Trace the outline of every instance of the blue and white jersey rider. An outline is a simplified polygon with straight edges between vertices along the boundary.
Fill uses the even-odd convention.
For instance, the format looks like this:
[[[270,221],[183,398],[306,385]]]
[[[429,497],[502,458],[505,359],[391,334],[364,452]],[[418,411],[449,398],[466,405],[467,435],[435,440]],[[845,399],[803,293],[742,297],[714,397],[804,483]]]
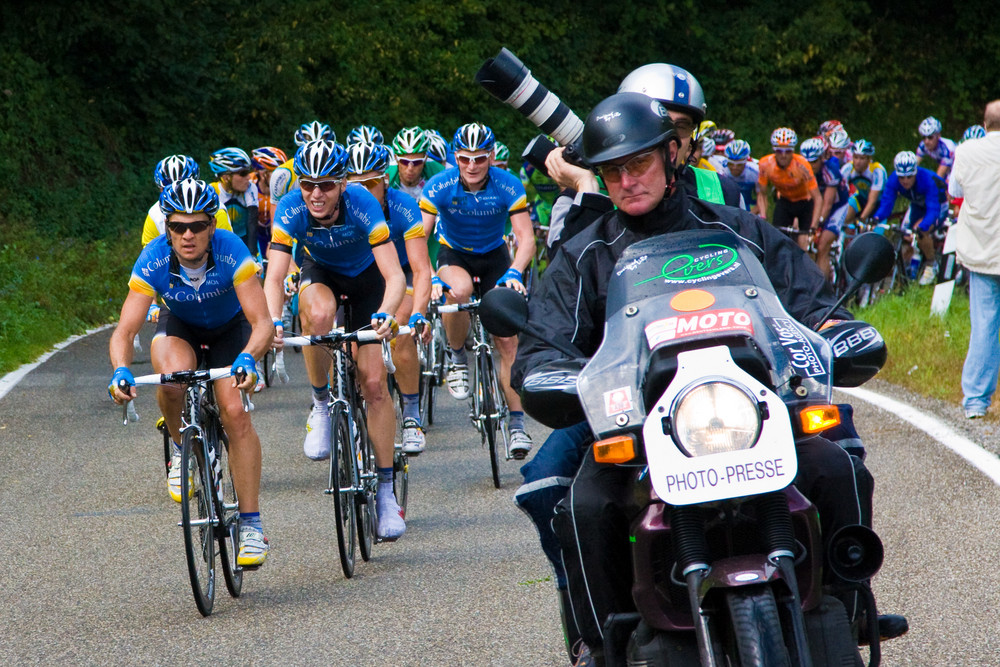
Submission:
[[[243,282],[256,276],[257,266],[242,240],[230,231],[216,229],[212,238],[206,266],[199,270],[190,270],[180,266],[177,257],[171,250],[168,235],[156,237],[144,247],[133,268],[129,283],[131,289],[148,296],[161,299],[172,315],[189,325],[209,329],[220,327],[234,318],[242,310],[234,288]]]
[[[911,202],[907,215],[908,226],[924,232],[932,231],[942,224],[947,215],[947,187],[944,180],[928,169],[916,166],[916,156],[912,153],[902,152],[894,159],[895,171],[888,176],[885,188],[880,199],[879,207],[873,217],[879,221],[886,220],[891,214],[899,195]],[[911,186],[905,189],[900,182],[901,171],[911,178],[915,177]]]
[[[463,187],[458,168],[449,169],[431,178],[425,186],[420,202],[421,210],[440,217],[437,227],[437,233],[443,246],[471,254],[484,254],[503,245],[506,222],[511,214],[527,210],[526,194],[520,179],[510,172],[491,166],[488,171],[488,181],[478,192],[469,192]]]
[[[421,238],[425,236],[422,223],[422,218],[417,201],[410,195],[394,188],[387,188],[385,213],[389,227],[390,237],[397,251],[401,265],[405,271],[409,264],[404,241],[414,238]]]
[[[345,187],[339,203],[341,214],[336,223],[328,227],[318,224],[311,216],[300,190],[295,189],[286,194],[278,203],[273,222],[272,242],[291,252],[293,241],[298,241],[312,260],[334,272],[349,277],[357,276],[375,261],[370,248],[389,241],[390,236],[389,229],[378,201],[363,186],[350,184]]]

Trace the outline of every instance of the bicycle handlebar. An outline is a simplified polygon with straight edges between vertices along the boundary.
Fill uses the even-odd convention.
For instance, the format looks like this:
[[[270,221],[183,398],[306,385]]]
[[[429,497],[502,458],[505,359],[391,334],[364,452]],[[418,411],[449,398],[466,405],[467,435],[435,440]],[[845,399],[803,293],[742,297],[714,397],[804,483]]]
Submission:
[[[213,381],[226,378],[231,376],[231,367],[178,371],[170,373],[145,375],[134,378],[134,384],[123,380],[118,383],[118,387],[123,393],[128,394],[130,387],[143,385],[188,384]],[[131,421],[138,421],[138,416],[130,399],[123,406],[123,425],[127,425]],[[247,392],[240,390],[244,412],[248,412],[252,409]]]
[[[477,310],[480,304],[480,300],[473,300],[465,304],[452,304],[434,305],[433,308],[438,313],[454,313],[462,311],[472,311]]]
[[[349,333],[335,330],[327,334],[319,335],[313,335],[291,336],[284,338],[284,344],[291,346],[305,347],[317,345],[327,347],[335,347],[347,342],[356,342],[360,344],[380,342],[382,349],[382,359],[388,373],[395,373],[396,368],[392,359],[390,341],[384,339],[380,340],[372,329],[364,329]],[[412,330],[407,324],[399,327],[398,335],[409,335]]]

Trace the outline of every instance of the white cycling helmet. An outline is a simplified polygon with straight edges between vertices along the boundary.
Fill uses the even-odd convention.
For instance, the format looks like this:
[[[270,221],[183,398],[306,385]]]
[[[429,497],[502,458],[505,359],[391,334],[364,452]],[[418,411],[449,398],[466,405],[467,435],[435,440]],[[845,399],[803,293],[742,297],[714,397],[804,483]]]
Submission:
[[[921,122],[918,129],[921,136],[926,138],[941,132],[942,126],[939,120],[932,116],[930,116]]]
[[[696,124],[705,119],[707,107],[702,89],[696,78],[683,68],[663,63],[651,63],[640,67],[629,73],[621,83],[617,92],[635,92],[644,94],[660,101],[668,108],[690,114]]]
[[[895,174],[899,177],[911,176],[917,174],[917,158],[914,152],[910,151],[901,151],[894,157],[894,166]]]

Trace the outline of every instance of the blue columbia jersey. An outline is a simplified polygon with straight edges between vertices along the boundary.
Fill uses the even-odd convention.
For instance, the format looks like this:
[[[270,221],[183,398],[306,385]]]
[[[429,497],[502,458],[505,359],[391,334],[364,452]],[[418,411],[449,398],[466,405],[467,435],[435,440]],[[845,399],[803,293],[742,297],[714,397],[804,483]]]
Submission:
[[[420,209],[415,199],[408,194],[394,188],[386,188],[386,214],[390,232],[390,237],[397,251],[401,266],[405,267],[409,264],[404,241],[415,238],[425,238]]]
[[[503,245],[506,222],[510,215],[527,210],[525,190],[519,178],[510,172],[491,166],[488,171],[488,178],[482,189],[475,193],[467,191],[461,182],[458,168],[449,169],[433,177],[425,184],[420,203],[420,209],[432,215],[441,215],[437,229],[441,243],[447,247],[473,254],[485,254]]]
[[[351,184],[346,187],[341,196],[337,221],[330,227],[321,226],[314,221],[299,189],[289,191],[278,203],[272,226],[272,243],[290,253],[294,241],[298,241],[312,259],[332,272],[350,277],[357,276],[375,261],[371,248],[389,241],[389,228],[378,200],[361,185]]]
[[[918,167],[916,179],[912,188],[908,190],[903,189],[895,172],[891,173],[887,180],[885,189],[881,197],[879,207],[874,217],[879,220],[885,220],[891,214],[895,204],[897,196],[902,196],[910,201],[912,206],[919,212],[923,212],[921,228],[927,230],[931,225],[944,218],[947,213],[947,206],[941,206],[947,199],[945,182],[933,172],[923,167]],[[915,224],[914,213],[911,213],[911,224]]]
[[[940,137],[936,148],[932,151],[927,149],[923,140],[919,144],[916,152],[917,158],[928,157],[936,161],[941,165],[951,167],[954,163],[956,143],[952,140]]]
[[[821,188],[825,193],[826,188],[836,188],[837,193],[837,197],[831,208],[831,212],[834,211],[847,204],[849,197],[849,188],[847,180],[843,178],[840,161],[836,156],[831,155],[823,163],[819,180]]]
[[[145,246],[134,266],[129,283],[130,289],[154,298],[161,298],[172,314],[189,325],[210,329],[221,326],[232,319],[241,309],[235,290],[236,286],[249,279],[255,279],[257,267],[243,241],[231,232],[217,229],[212,237],[205,280],[197,290],[184,281],[178,260],[168,244],[166,235],[159,236]]]

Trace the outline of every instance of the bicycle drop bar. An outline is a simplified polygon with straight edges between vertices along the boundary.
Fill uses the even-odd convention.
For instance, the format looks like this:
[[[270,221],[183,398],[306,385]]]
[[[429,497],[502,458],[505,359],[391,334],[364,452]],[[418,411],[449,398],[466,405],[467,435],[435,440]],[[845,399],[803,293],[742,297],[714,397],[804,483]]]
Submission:
[[[219,380],[231,376],[231,367],[222,367],[220,368],[177,371],[172,373],[144,375],[134,378],[133,386],[148,385],[181,384]],[[127,425],[129,421],[129,408],[133,401],[128,401],[123,406],[123,425]],[[241,390],[241,397],[245,413],[250,410],[249,398],[245,392]],[[127,391],[127,385],[123,387],[119,385],[123,392]]]

